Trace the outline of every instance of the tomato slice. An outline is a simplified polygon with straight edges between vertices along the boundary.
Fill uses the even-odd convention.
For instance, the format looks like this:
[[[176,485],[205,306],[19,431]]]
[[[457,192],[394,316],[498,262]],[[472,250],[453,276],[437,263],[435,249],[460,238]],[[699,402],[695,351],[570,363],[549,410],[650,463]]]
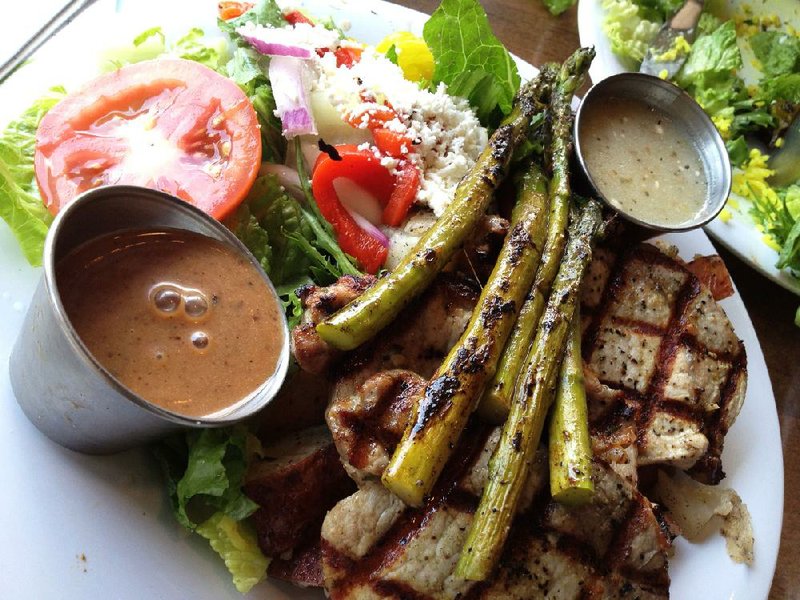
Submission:
[[[218,3],[218,15],[220,19],[227,21],[240,16],[251,9],[254,5],[248,2],[230,1],[222,1]]]
[[[45,204],[53,215],[80,193],[102,185],[129,184],[150,187],[173,194],[197,206],[218,219],[224,218],[243,200],[257,175],[261,157],[261,143],[257,117],[252,104],[236,84],[199,63],[180,59],[157,59],[127,66],[93,80],[50,110],[41,121],[36,137],[35,175]]]

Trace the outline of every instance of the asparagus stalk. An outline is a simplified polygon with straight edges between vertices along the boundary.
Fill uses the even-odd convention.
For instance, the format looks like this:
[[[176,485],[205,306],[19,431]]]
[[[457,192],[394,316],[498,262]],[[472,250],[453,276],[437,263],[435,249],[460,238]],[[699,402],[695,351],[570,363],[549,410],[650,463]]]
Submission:
[[[410,422],[383,476],[384,485],[408,504],[417,507],[431,490],[454,448],[473,410],[487,380],[493,374],[500,354],[513,325],[520,305],[531,286],[544,241],[547,221],[547,179],[539,166],[531,165],[521,180],[509,231],[496,264],[481,294],[476,308],[463,334],[431,379],[420,402],[416,419]]]
[[[559,377],[559,385],[550,418],[548,443],[549,449],[549,464],[551,495],[556,501],[570,505],[578,505],[588,502],[594,494],[594,486],[591,476],[592,451],[589,433],[586,395],[584,386],[583,365],[581,354],[581,341],[579,308],[577,305],[570,327],[568,341]]]
[[[363,294],[316,326],[317,331],[323,340],[338,349],[350,350],[364,343],[389,324],[412,299],[424,291],[459,248],[485,212],[497,187],[506,175],[514,150],[526,137],[529,131],[531,119],[542,107],[541,101],[545,94],[549,95],[551,81],[546,69],[521,89],[511,113],[493,134],[488,145],[466,177],[459,183],[453,199],[443,214],[392,272],[382,278]]]
[[[542,319],[542,323],[526,359],[525,368],[515,386],[510,412],[489,465],[489,479],[483,493],[456,570],[456,575],[469,580],[485,580],[490,576],[500,556],[518,505],[542,432],[545,419],[553,397],[553,393],[571,321],[575,313],[582,276],[590,260],[592,239],[601,221],[601,210],[596,200],[590,200],[578,213],[569,228],[567,247]]]
[[[552,126],[551,159],[553,174],[550,185],[551,204],[547,238],[542,260],[532,289],[520,312],[494,376],[487,387],[478,412],[485,419],[499,424],[503,423],[508,413],[515,382],[521,370],[563,254],[569,213],[570,188],[568,174],[569,161],[572,151],[573,140],[572,136],[573,118],[571,103],[574,93],[581,86],[594,55],[593,48],[582,48],[575,52],[561,67],[551,98]]]

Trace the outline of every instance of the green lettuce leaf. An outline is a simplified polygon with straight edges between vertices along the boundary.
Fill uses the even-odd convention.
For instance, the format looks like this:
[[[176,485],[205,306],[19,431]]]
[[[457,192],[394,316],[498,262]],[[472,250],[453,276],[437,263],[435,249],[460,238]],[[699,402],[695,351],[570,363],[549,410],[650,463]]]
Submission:
[[[238,17],[227,21],[218,19],[218,25],[220,30],[234,37],[238,37],[235,31],[237,28],[247,23],[253,23],[257,25],[280,27],[287,23],[283,16],[283,12],[274,0],[260,0],[255,6]]]
[[[170,53],[180,58],[198,62],[220,73],[223,67],[228,61],[230,57],[226,43],[221,38],[207,39],[203,30],[199,28],[192,28],[182,37],[175,41],[170,48]]]
[[[735,167],[741,166],[748,159],[749,150],[745,137],[741,135],[725,143],[731,164]]]
[[[771,102],[783,100],[795,104],[800,104],[800,73],[790,73],[773,77],[765,78],[760,81],[760,90],[759,97],[766,102]]]
[[[749,42],[755,56],[761,62],[761,69],[765,76],[775,76],[800,72],[800,38],[780,31],[761,31],[750,37]]]
[[[575,5],[577,0],[541,0],[550,13],[556,16],[561,14],[570,8]]]
[[[481,123],[490,127],[496,126],[511,110],[514,97],[520,85],[520,79],[515,63],[503,45],[492,33],[485,11],[477,0],[442,0],[440,5],[424,25],[423,37],[434,57],[435,66],[432,84],[446,83],[450,94],[466,98],[474,108]]]
[[[221,556],[233,578],[233,583],[239,592],[246,593],[254,586],[265,578],[270,559],[265,557],[258,546],[256,535],[252,529],[247,523],[236,520],[221,512],[217,512],[196,528],[196,532],[208,540],[212,548]]]
[[[43,204],[35,182],[34,171],[35,134],[39,123],[45,114],[67,94],[61,86],[52,89],[16,119],[12,121],[0,135],[0,217],[7,223],[18,242],[26,258],[31,265],[37,266],[41,265],[44,242],[52,217]]]
[[[643,18],[652,21],[664,21],[673,14],[682,6],[685,0],[634,0],[640,9],[640,13]]]
[[[195,430],[169,438],[155,447],[155,452],[167,479],[171,502],[177,519],[187,529],[193,530],[211,514],[220,511],[234,520],[241,520],[253,513],[259,507],[243,494],[242,485],[250,456],[248,444],[252,444],[251,436],[243,427]]]
[[[742,67],[741,53],[736,42],[736,33],[734,21],[728,21],[709,34],[699,36],[694,43],[689,57],[678,75],[678,82],[683,88],[699,90],[724,85],[735,77],[735,71]]]
[[[659,30],[660,23],[645,18],[641,13],[640,7],[632,0],[601,0],[601,5],[605,13],[602,27],[605,34],[608,38],[613,52],[626,62],[628,67],[636,68],[643,59],[647,49]]]

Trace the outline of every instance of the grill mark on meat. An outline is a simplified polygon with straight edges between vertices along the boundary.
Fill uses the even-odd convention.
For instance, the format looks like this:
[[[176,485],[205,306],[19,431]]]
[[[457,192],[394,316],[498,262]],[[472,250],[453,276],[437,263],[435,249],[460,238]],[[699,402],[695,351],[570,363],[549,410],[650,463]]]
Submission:
[[[355,439],[348,453],[348,460],[350,464],[360,469],[366,468],[368,460],[371,442],[378,442],[386,448],[394,448],[400,440],[398,434],[385,426],[387,413],[392,412],[409,411],[413,409],[413,396],[421,391],[421,386],[413,384],[404,379],[396,379],[390,389],[382,394],[379,401],[371,410],[358,412],[348,411],[342,411],[339,416],[342,424],[353,432]]]
[[[323,583],[321,545],[320,540],[318,539],[309,545],[294,551],[290,559],[273,558],[270,563],[268,570],[268,575],[294,584],[304,586],[321,587]]]
[[[491,431],[490,427],[472,421],[462,437],[465,441],[460,449],[448,463],[443,472],[447,475],[440,478],[427,502],[422,508],[414,509],[408,508],[403,515],[378,543],[357,561],[351,559],[325,540],[322,540],[322,551],[325,558],[339,570],[344,570],[348,573],[347,582],[338,586],[331,594],[332,600],[336,600],[339,596],[347,597],[347,592],[354,587],[370,583],[371,575],[396,561],[402,554],[406,545],[423,529],[431,518],[454,496],[457,500],[467,494],[457,493],[457,485],[467,471],[476,461]],[[415,592],[414,600],[429,600],[428,596]],[[477,506],[477,501],[473,499],[473,512]]]

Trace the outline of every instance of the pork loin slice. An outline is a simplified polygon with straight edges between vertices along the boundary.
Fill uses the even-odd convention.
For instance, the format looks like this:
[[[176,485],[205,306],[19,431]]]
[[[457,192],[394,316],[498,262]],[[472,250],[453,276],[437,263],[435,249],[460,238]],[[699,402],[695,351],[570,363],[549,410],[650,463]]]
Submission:
[[[667,560],[671,545],[648,501],[602,461],[595,461],[593,477],[598,491],[592,504],[570,509],[550,501],[546,455],[543,449],[538,453],[525,495],[522,510],[515,523],[498,569],[491,581],[477,584],[454,577],[454,571],[487,477],[486,463],[499,438],[499,431],[473,425],[426,506],[419,509],[408,508],[376,481],[367,481],[359,491],[338,503],[328,514],[322,527],[322,558],[324,585],[332,600],[407,598],[418,600],[501,598],[665,598],[668,594]]]
[[[595,449],[612,462],[615,458],[608,451],[639,464],[670,464],[689,471],[692,476],[705,483],[718,483],[724,476],[720,460],[725,435],[739,413],[746,389],[746,358],[743,344],[736,336],[723,310],[711,293],[677,256],[674,248],[661,249],[649,244],[640,244],[618,255],[609,249],[601,249],[596,254],[583,288],[583,346],[592,433]]]
[[[346,468],[356,481],[380,477],[413,412],[414,398],[423,391],[426,382],[461,335],[469,320],[478,295],[478,289],[466,279],[443,273],[420,299],[406,309],[395,322],[376,340],[353,353],[338,367],[326,419]]]
[[[342,466],[327,427],[321,426],[290,434],[265,447],[262,458],[249,468],[244,488],[245,494],[261,506],[253,516],[260,548],[266,556],[289,558],[293,550],[318,541],[321,524],[326,512],[338,501],[352,492],[355,487]]]

